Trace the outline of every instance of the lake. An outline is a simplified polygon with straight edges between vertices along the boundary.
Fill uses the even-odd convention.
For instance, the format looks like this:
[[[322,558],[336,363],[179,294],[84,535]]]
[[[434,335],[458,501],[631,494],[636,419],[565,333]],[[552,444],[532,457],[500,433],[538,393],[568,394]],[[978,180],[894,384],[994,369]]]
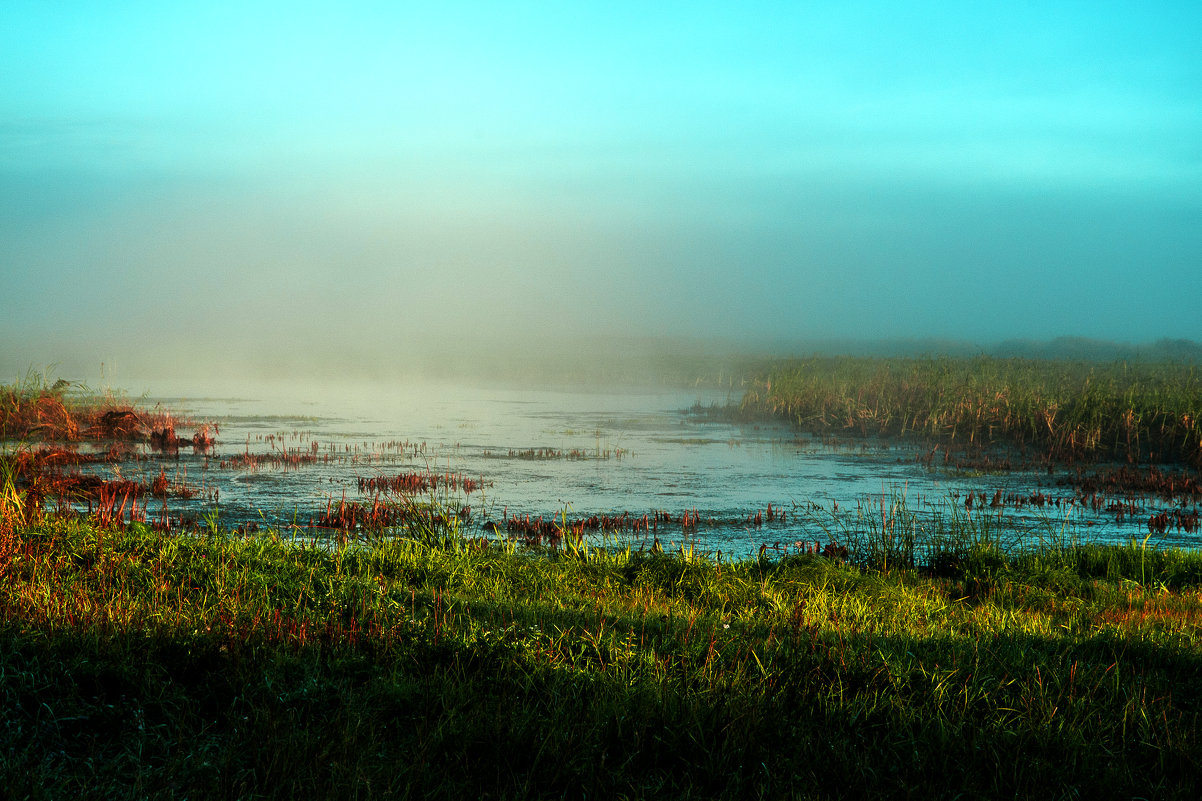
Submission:
[[[930,450],[847,437],[817,437],[777,424],[739,424],[695,411],[738,400],[738,393],[700,389],[585,391],[496,387],[430,382],[404,384],[246,383],[228,386],[130,381],[124,388],[145,404],[160,404],[182,418],[216,424],[218,441],[206,455],[182,447],[178,454],[162,454],[140,445],[137,459],[120,466],[124,477],[148,482],[160,473],[195,493],[191,499],[150,500],[147,517],[202,522],[216,512],[221,525],[311,529],[310,522],[341,500],[365,502],[360,482],[425,472],[471,479],[477,487],[435,490],[439,496],[469,507],[468,529],[485,534],[487,525],[513,519],[578,519],[596,515],[663,516],[654,532],[623,535],[643,544],[654,535],[666,546],[687,540],[704,550],[739,556],[800,541],[826,541],[834,510],[880,515],[880,503],[901,500],[918,515],[963,511],[972,493],[977,514],[989,515],[1021,537],[1073,537],[1104,542],[1126,542],[1148,536],[1147,517],[1167,505],[1152,498],[1129,498],[1122,518],[1102,501],[1075,503],[1076,491],[1064,483],[1069,470],[959,468],[928,457]],[[1178,529],[1155,535],[1155,544],[1197,546],[1198,535]],[[1015,500],[994,510],[983,499],[999,495]],[[686,514],[699,522],[686,528],[679,523]]]

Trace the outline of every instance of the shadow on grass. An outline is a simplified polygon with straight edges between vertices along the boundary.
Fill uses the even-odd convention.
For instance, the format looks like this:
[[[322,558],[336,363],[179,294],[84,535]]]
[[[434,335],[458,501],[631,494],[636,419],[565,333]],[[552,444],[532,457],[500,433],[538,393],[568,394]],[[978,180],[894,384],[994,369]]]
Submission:
[[[1004,633],[974,640],[833,633],[802,624],[783,627],[758,651],[729,636],[716,620],[652,620],[631,614],[599,619],[621,632],[643,632],[644,643],[625,662],[614,645],[588,653],[588,636],[560,637],[555,632],[589,632],[587,614],[547,607],[495,630],[466,637],[418,620],[389,638],[355,642],[317,637],[305,644],[210,632],[86,635],[5,630],[0,635],[0,695],[5,711],[0,773],[12,797],[494,797],[986,797],[1197,798],[1200,656],[1096,636],[1069,647],[1056,639]],[[495,620],[504,610],[473,602],[476,619]]]

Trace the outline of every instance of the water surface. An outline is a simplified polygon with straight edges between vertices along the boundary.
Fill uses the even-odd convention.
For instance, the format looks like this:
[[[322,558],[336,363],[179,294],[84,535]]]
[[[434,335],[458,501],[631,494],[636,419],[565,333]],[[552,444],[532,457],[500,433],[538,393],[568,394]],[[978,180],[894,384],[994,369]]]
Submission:
[[[1114,514],[1072,503],[1075,492],[1047,469],[988,472],[947,467],[913,447],[850,438],[822,439],[777,424],[738,424],[690,411],[736,400],[726,391],[663,389],[612,392],[466,386],[425,382],[399,385],[245,384],[218,388],[156,382],[142,398],[194,420],[215,422],[218,442],[208,454],[161,455],[142,448],[140,461],[123,468],[127,477],[149,480],[161,470],[198,493],[192,500],[168,499],[165,515],[197,520],[217,512],[221,524],[306,528],[316,515],[342,500],[365,502],[359,479],[429,471],[473,478],[481,488],[443,497],[470,508],[469,529],[515,517],[576,519],[593,515],[697,515],[701,522],[695,529],[663,524],[653,533],[666,544],[692,539],[702,549],[744,556],[768,545],[827,539],[835,510],[880,515],[881,498],[927,515],[962,508],[969,493],[1043,496],[1047,504],[1003,511],[998,519],[1028,535],[1124,542],[1146,536],[1146,515],[1131,515],[1116,523]],[[1178,531],[1154,538],[1160,544],[1197,545],[1197,536]],[[248,466],[245,455],[283,457]],[[309,462],[290,465],[296,455],[317,456]],[[1140,499],[1141,510],[1156,507],[1150,499]],[[151,500],[150,516],[165,513]],[[128,385],[132,395],[144,390],[137,382]]]

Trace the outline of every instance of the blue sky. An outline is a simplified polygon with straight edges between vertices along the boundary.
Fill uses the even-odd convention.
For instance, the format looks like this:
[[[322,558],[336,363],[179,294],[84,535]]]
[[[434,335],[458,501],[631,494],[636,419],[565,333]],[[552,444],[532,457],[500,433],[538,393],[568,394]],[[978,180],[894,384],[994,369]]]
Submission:
[[[112,361],[159,367],[206,353],[261,361],[387,358],[449,340],[530,347],[594,336],[688,337],[752,343],[843,338],[939,337],[974,341],[1079,336],[1143,343],[1163,336],[1202,339],[1202,7],[1195,3],[472,3],[6,2],[0,8],[0,328],[3,366]]]

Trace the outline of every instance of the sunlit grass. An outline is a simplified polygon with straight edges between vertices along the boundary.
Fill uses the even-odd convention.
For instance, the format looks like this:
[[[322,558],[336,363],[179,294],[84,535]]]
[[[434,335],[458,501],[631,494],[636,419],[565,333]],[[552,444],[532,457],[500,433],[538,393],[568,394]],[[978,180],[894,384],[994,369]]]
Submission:
[[[0,692],[7,715],[0,751],[0,779],[14,794],[227,797],[369,797],[689,796],[694,797],[1197,797],[1199,761],[1198,715],[1202,710],[1202,557],[1130,547],[1004,552],[947,563],[939,575],[897,563],[872,570],[808,555],[725,563],[701,555],[587,548],[531,554],[510,544],[434,536],[427,519],[408,537],[343,547],[277,536],[165,535],[140,525],[104,530],[63,519],[9,531],[0,542]]]
[[[806,429],[888,436],[918,436],[963,446],[1005,445],[1030,448],[1036,455],[1055,460],[1104,459],[1202,464],[1202,375],[1195,366],[1171,363],[1083,363],[1027,359],[963,358],[891,359],[843,357],[782,361],[767,368],[741,401],[743,413],[775,415]]]

